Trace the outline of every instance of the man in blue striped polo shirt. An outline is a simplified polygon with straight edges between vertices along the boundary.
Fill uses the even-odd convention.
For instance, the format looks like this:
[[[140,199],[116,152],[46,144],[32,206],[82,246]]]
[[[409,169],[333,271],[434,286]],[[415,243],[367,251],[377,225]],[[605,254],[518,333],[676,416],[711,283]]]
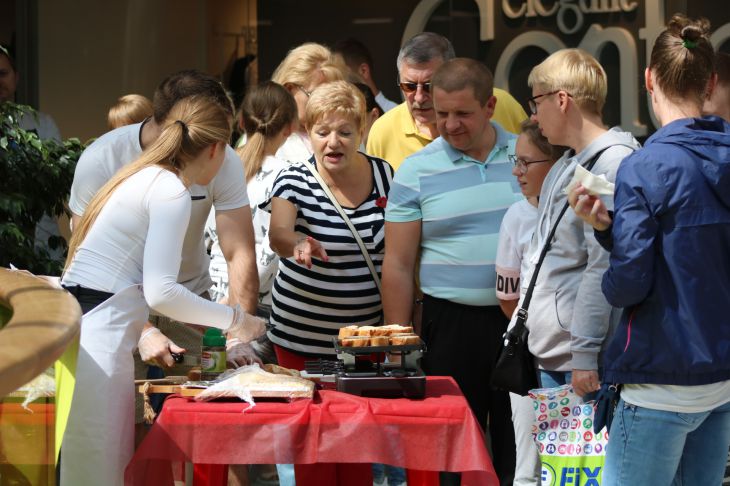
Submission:
[[[461,388],[477,418],[486,430],[489,423],[495,468],[503,483],[508,482],[514,472],[514,440],[508,394],[490,389],[489,383],[491,371],[508,322],[499,307],[495,289],[495,261],[500,224],[508,207],[522,197],[507,156],[514,151],[516,137],[491,120],[496,102],[492,90],[493,78],[488,68],[478,61],[457,57],[443,64],[432,77],[433,98],[440,137],[406,160],[395,175],[386,209],[385,246],[382,293],[386,323],[405,323],[410,321],[414,302],[415,272],[420,262],[419,280],[424,296],[421,334],[428,348],[421,365],[428,375],[452,375]]]

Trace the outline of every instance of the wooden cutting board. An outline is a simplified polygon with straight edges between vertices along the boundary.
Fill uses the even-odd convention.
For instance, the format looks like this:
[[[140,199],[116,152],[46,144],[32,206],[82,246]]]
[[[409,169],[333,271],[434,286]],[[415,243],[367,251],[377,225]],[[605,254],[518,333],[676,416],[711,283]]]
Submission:
[[[145,383],[151,384],[147,390],[148,394],[156,393],[165,394],[179,394],[183,396],[194,396],[203,391],[203,389],[197,388],[184,388],[180,385],[190,380],[185,376],[168,376],[168,377],[157,379],[147,379],[135,380],[135,385],[138,385],[138,392],[142,394],[144,393]]]
[[[152,384],[147,391],[148,394],[158,393],[163,394],[177,394],[186,397],[194,397],[205,391],[205,389],[199,388],[185,388],[178,384]],[[272,391],[252,390],[252,396],[255,398],[292,398],[292,393],[283,391]],[[143,386],[138,386],[138,392],[143,394]]]
[[[148,394],[152,394],[156,393],[163,394],[178,394],[182,396],[196,396],[201,393],[205,389],[197,388],[184,388],[179,384],[151,384],[147,391]],[[138,388],[138,393],[144,393],[144,385],[140,385]]]

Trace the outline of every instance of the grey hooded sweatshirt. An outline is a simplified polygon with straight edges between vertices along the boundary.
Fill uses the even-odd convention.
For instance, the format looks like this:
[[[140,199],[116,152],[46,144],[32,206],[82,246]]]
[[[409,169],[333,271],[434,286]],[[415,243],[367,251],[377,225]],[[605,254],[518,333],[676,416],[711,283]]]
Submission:
[[[592,226],[585,224],[570,207],[561,219],[545,259],[540,269],[528,311],[529,349],[536,357],[539,368],[551,371],[594,370],[598,368],[599,353],[618,322],[620,310],[612,308],[605,299],[601,289],[602,276],[608,267],[609,254],[595,240]],[[528,286],[541,249],[557,217],[567,201],[567,195],[562,192],[571,180],[577,163],[585,167],[603,149],[591,172],[597,175],[603,174],[613,183],[619,165],[622,159],[640,146],[631,134],[615,127],[598,137],[579,153],[574,155],[569,151],[554,164],[543,183],[538,208],[538,222],[526,258],[530,259],[529,271],[522,279],[522,299]],[[613,198],[609,196],[602,199],[609,209],[613,209]]]

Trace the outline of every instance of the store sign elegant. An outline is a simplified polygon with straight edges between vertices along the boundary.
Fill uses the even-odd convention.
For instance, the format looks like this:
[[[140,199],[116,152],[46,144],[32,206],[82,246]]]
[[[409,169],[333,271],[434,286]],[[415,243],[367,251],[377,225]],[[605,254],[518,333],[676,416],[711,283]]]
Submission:
[[[580,0],[576,2],[568,1],[555,1],[548,8],[543,0],[527,0],[515,8],[509,0],[502,0],[501,8],[505,16],[511,19],[518,19],[524,17],[555,17],[559,30],[564,34],[572,34],[581,30],[585,21],[585,14],[605,14],[621,12],[632,12],[638,8],[638,1],[614,0]]]
[[[664,20],[666,16],[664,0],[523,0],[519,2],[512,0],[475,0],[480,14],[480,40],[489,42],[495,40],[495,20],[504,17],[514,20],[532,18],[554,18],[560,34],[569,35],[585,30],[585,34],[577,46],[568,46],[554,31],[534,30],[524,31],[513,38],[503,50],[494,69],[495,85],[509,88],[509,79],[516,60],[521,52],[528,47],[537,47],[549,53],[568,47],[579,47],[598,57],[606,46],[613,44],[619,52],[620,90],[620,126],[638,136],[645,136],[649,129],[640,119],[639,112],[640,102],[649,103],[641,91],[640,84],[644,67],[639,65],[639,41],[644,41],[645,59],[649,59],[652,47],[657,36],[665,27]],[[429,18],[444,0],[422,0],[414,9],[404,31],[403,41],[424,30]],[[612,14],[636,12],[640,8],[644,9],[645,25],[638,29],[638,38],[627,28],[596,23],[604,20],[609,21]],[[711,40],[717,48],[730,38],[730,23],[716,27]],[[658,126],[649,107],[654,127]],[[589,20],[593,22],[585,29]]]

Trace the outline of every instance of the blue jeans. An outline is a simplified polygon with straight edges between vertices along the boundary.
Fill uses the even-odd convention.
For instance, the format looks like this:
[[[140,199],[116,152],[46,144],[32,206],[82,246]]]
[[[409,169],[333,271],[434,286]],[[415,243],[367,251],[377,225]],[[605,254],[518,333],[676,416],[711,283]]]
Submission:
[[[730,443],[730,402],[710,411],[698,413],[681,413],[649,409],[628,404],[620,399],[610,431],[602,480],[602,486],[649,485],[705,486],[722,484]]]
[[[277,464],[276,467],[280,486],[295,486],[295,473],[293,464]]]
[[[541,388],[553,388],[571,383],[572,379],[572,371],[563,372],[559,371],[549,371],[540,369],[538,376]],[[586,402],[596,399],[597,393],[598,392],[591,392],[581,398]]]
[[[400,485],[406,482],[406,476],[405,469],[398,467],[382,464],[375,463],[372,465],[374,482],[378,483],[383,482],[387,476],[388,486],[393,486]]]
[[[559,371],[549,371],[540,369],[538,378],[539,378],[541,388],[553,388],[572,383],[571,382],[572,376],[572,371],[563,372]]]

